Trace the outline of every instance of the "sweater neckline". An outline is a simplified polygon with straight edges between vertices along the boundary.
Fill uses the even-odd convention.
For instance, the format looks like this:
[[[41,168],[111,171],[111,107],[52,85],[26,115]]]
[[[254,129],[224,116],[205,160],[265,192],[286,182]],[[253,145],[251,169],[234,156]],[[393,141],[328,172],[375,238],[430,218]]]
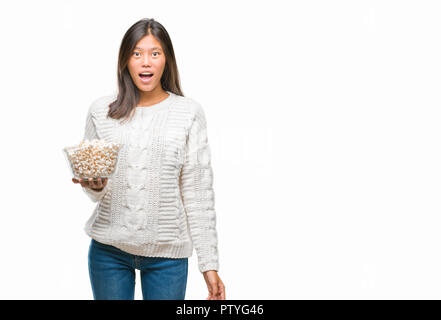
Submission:
[[[171,104],[174,99],[175,95],[174,93],[170,91],[165,91],[170,94],[169,95],[168,97],[161,101],[155,104],[148,106],[138,106],[137,105],[135,114],[136,113],[144,114],[148,114],[153,113],[166,108]]]

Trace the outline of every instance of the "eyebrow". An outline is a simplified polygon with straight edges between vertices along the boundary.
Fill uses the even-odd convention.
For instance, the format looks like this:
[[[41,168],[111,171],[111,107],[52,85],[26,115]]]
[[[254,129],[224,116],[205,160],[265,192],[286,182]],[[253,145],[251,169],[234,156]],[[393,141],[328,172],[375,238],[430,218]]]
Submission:
[[[163,50],[159,47],[153,47],[151,48],[149,49],[151,50]],[[143,49],[139,47],[135,47],[134,49],[139,49],[137,50],[145,51]]]

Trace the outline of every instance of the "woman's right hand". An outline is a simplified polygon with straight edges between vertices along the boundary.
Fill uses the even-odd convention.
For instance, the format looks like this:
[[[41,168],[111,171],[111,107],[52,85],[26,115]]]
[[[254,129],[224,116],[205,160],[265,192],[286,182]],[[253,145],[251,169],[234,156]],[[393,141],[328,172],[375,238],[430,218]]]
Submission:
[[[106,185],[108,181],[108,178],[103,178],[102,180],[99,176],[96,181],[92,178],[87,179],[89,180],[79,178],[79,180],[75,178],[72,178],[73,183],[78,184],[76,183],[80,183],[82,187],[87,187],[92,189],[96,191],[101,191]]]

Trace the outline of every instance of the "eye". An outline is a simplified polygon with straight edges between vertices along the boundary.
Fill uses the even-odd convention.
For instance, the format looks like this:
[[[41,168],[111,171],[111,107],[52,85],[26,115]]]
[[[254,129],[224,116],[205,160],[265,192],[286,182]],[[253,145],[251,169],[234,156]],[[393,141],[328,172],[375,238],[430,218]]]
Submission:
[[[154,52],[152,53],[156,53],[161,54],[159,52]]]
[[[139,54],[139,52],[135,52],[132,54]]]

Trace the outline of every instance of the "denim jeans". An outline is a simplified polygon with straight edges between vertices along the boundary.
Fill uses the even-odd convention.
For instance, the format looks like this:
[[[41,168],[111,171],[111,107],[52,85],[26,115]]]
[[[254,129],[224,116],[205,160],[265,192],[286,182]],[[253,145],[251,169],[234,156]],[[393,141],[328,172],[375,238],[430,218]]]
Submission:
[[[145,257],[131,254],[123,251],[113,246],[101,243],[92,239],[89,247],[88,260],[89,273],[93,294],[95,300],[134,300],[135,286],[135,269],[140,270],[142,293],[144,300],[184,300],[185,296],[188,272],[188,258]]]

